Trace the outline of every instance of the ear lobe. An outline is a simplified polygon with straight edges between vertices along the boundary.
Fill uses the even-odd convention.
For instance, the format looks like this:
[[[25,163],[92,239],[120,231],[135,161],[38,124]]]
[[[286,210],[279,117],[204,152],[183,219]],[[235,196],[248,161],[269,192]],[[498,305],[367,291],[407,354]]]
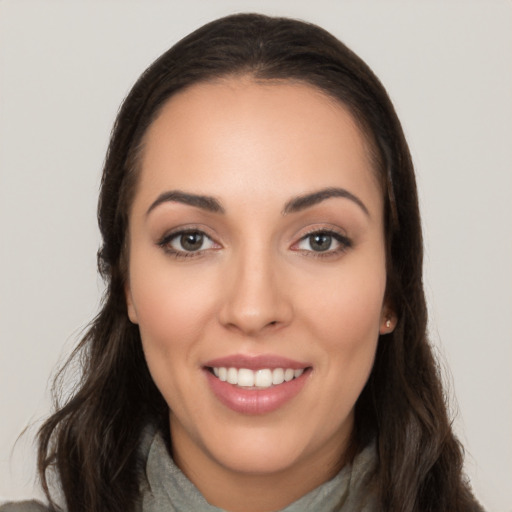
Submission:
[[[135,324],[138,324],[138,318],[136,310],[133,302],[133,298],[131,293],[131,289],[128,283],[125,286],[125,294],[127,309],[128,316],[131,322]]]
[[[379,333],[382,335],[389,334],[394,331],[397,321],[397,317],[395,313],[389,306],[385,305],[382,310],[381,316],[380,323]]]

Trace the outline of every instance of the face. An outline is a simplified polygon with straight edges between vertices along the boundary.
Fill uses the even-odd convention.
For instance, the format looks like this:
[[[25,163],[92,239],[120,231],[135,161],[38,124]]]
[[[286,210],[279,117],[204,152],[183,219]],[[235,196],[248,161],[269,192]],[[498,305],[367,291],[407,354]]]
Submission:
[[[382,195],[361,133],[348,111],[311,86],[287,83],[257,84],[247,78],[196,85],[172,97],[146,134],[139,181],[129,218],[129,271],[126,292],[130,320],[139,325],[143,347],[151,374],[169,406],[174,458],[191,475],[203,470],[237,474],[268,474],[332,470],[346,449],[353,427],[354,405],[372,369],[379,333],[386,332],[389,313],[384,302],[386,282]]]

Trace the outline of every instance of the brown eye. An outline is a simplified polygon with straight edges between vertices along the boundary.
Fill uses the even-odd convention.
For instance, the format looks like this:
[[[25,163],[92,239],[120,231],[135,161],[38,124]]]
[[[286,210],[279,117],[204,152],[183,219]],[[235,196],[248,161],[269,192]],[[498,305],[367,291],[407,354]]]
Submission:
[[[298,243],[294,246],[295,250],[299,250],[304,252],[315,253],[335,254],[344,251],[352,246],[350,239],[334,231],[317,231],[309,234],[300,239]]]
[[[158,244],[167,252],[177,255],[189,256],[195,253],[199,254],[203,251],[211,249],[218,248],[218,245],[208,236],[204,232],[196,230],[187,230],[178,232],[165,236]]]
[[[186,251],[196,251],[202,248],[204,237],[203,233],[197,232],[191,232],[189,233],[184,233],[179,237],[179,241],[182,248]]]

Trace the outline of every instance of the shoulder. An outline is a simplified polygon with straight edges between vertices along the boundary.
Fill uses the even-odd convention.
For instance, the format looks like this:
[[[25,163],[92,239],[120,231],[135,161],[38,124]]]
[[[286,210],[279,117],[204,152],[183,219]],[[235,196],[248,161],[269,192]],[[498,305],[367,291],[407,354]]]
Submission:
[[[49,512],[49,509],[41,503],[36,501],[22,501],[18,502],[11,502],[0,504],[0,512]]]

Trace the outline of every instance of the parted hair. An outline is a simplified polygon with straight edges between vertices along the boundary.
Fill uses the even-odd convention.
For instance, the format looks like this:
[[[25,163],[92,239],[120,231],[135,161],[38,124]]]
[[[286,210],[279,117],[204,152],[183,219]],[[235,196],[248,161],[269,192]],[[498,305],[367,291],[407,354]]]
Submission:
[[[387,299],[398,317],[395,332],[380,339],[371,375],[356,404],[354,444],[359,450],[375,438],[378,457],[376,480],[379,510],[386,512],[480,511],[463,476],[463,451],[452,430],[439,370],[427,337],[427,314],[422,279],[423,242],[413,165],[401,125],[384,87],[366,64],[339,40],[318,26],[296,20],[252,14],[237,14],[208,23],[174,45],[143,73],[122,104],[114,125],[104,167],[97,215],[103,243],[98,253],[98,267],[106,285],[101,309],[55,381],[55,411],[38,430],[38,472],[50,505],[58,511],[50,484],[56,480],[68,512],[133,512],[139,499],[139,466],[137,450],[142,430],[149,422],[168,429],[168,407],[152,380],[143,354],[138,327],[129,321],[125,297],[128,213],[136,190],[143,136],[166,102],[175,93],[194,84],[234,76],[246,76],[258,81],[274,80],[293,81],[312,85],[344,105],[356,120],[371,149],[374,170],[381,185],[384,203],[387,279]],[[64,400],[60,400],[57,392],[67,371],[80,363],[80,382]]]

